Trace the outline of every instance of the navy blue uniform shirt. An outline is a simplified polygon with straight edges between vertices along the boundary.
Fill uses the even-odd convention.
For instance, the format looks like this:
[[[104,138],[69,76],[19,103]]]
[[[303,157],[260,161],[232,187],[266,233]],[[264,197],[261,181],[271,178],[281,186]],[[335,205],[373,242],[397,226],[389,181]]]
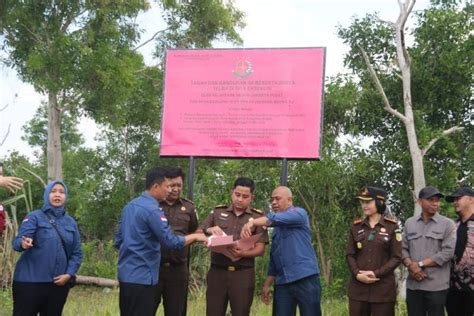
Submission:
[[[49,194],[53,186],[59,183],[64,187],[67,197],[67,187],[60,181],[56,180],[49,183],[44,192],[44,204],[42,208],[28,213],[20,226],[18,234],[12,242],[14,250],[22,252],[22,254],[16,265],[14,276],[14,281],[18,282],[39,283],[52,283],[54,277],[64,274],[75,275],[81,265],[82,254],[80,236],[78,227],[74,219],[65,213],[64,206],[56,208],[51,206],[49,202]],[[46,212],[55,220],[56,226],[63,236],[68,253],[70,257],[68,261],[60,237],[49,221]],[[33,247],[25,251],[21,246],[22,236],[28,237],[33,239]]]
[[[159,278],[159,268],[161,256],[160,243],[172,250],[178,250],[184,247],[185,238],[181,236],[176,236],[171,231],[164,213],[159,206],[157,200],[148,193],[144,192],[125,206],[122,212],[115,243],[116,248],[119,249],[118,270],[118,278],[120,282],[147,285],[157,285]]]
[[[315,252],[312,246],[312,236],[309,224],[308,216],[306,210],[298,207],[290,206],[287,210],[280,212],[270,212],[267,217],[273,227],[272,238],[272,242],[270,254],[270,261],[268,269],[268,276],[275,276],[275,285],[285,284],[299,280],[312,275],[319,274],[320,272]]]

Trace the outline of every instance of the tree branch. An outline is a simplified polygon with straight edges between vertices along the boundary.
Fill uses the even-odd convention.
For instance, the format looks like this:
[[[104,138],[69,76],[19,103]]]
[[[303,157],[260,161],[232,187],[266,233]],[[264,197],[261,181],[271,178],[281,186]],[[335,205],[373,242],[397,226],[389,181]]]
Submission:
[[[406,122],[407,118],[401,113],[394,109],[393,108],[390,103],[381,84],[375,71],[369,59],[367,54],[363,48],[358,44],[357,44],[362,54],[369,71],[370,74],[375,84],[378,91],[382,97],[384,102],[384,110],[397,117],[404,122]]]
[[[2,146],[5,142],[10,132],[11,124],[11,122],[8,126],[7,131],[2,140],[0,143],[0,146]]]
[[[161,33],[165,32],[168,29],[164,29],[164,30],[157,31],[151,38],[139,45],[133,49],[135,51],[144,46],[153,40]]]
[[[406,2],[402,2],[402,0],[398,0],[398,2],[400,9],[400,13],[399,20],[400,24],[398,25],[404,26],[405,23],[414,6],[416,2],[416,0],[408,0],[408,5]]]
[[[70,18],[65,21],[65,22],[60,28],[61,33],[65,33],[70,25],[75,19],[83,14],[87,11],[85,8],[84,10],[80,12],[76,15],[71,16]]]
[[[387,25],[392,28],[395,28],[395,23],[391,22],[393,21],[384,20],[379,17],[378,20],[380,22]]]
[[[428,143],[426,147],[421,150],[422,157],[423,156],[427,155],[426,154],[433,145],[439,140],[443,137],[448,136],[454,133],[463,131],[465,128],[463,127],[455,126],[443,131],[440,136],[433,139]]]
[[[27,25],[21,24],[33,37],[36,42],[41,43],[42,41],[40,37],[39,37],[26,26]]]

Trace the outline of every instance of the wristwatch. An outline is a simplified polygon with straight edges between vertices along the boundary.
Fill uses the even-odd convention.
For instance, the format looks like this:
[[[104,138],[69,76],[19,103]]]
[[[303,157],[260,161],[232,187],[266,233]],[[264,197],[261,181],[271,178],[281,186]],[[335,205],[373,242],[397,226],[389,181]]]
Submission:
[[[420,261],[417,263],[419,267],[423,269],[425,265],[424,265],[423,261]]]

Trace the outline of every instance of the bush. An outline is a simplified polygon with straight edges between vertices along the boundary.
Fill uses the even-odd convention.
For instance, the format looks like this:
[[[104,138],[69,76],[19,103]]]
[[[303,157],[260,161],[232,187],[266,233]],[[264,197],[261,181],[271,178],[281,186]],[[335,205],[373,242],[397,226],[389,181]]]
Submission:
[[[82,244],[83,255],[82,264],[78,273],[78,274],[83,275],[100,277],[113,279],[117,279],[117,263],[118,253],[113,245],[113,241],[101,241],[97,240]]]

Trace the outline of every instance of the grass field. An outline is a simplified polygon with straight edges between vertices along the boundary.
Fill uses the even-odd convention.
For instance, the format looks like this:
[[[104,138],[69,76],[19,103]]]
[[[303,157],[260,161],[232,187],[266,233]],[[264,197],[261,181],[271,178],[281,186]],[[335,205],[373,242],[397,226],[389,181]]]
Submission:
[[[77,286],[71,290],[63,315],[68,316],[112,316],[119,315],[118,302],[118,289],[111,290],[94,287]],[[323,300],[322,307],[324,316],[343,316],[348,315],[347,308],[347,301],[344,296],[339,299],[329,300]],[[194,294],[188,302],[188,316],[201,316],[205,315],[205,290]],[[11,315],[12,301],[10,291],[0,292],[0,315]],[[265,305],[256,297],[252,309],[251,316],[271,316],[271,307]],[[401,316],[406,315],[404,304],[398,304],[396,315]],[[163,316],[163,311],[161,305],[157,315]]]

